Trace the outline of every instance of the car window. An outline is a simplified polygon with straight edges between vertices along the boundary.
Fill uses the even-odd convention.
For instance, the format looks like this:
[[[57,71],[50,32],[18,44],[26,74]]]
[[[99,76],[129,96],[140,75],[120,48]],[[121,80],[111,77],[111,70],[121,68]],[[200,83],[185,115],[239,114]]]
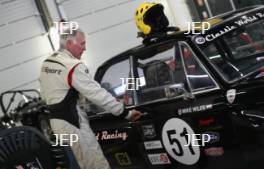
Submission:
[[[128,99],[128,94],[125,89],[126,89],[127,80],[129,76],[130,68],[129,59],[127,59],[120,62],[114,64],[109,67],[104,74],[100,83],[102,87],[108,91],[113,96],[118,100],[122,102],[124,102],[128,105],[129,104],[133,104],[132,93],[128,93],[132,95]],[[93,115],[99,113],[106,112],[103,109],[91,103],[89,103],[89,108],[90,112],[87,114]]]
[[[129,59],[127,59],[125,60],[115,64],[108,68],[108,70],[107,70],[102,78],[101,82],[101,86],[107,90],[109,92],[116,98],[120,101],[124,102],[127,105],[133,105],[133,97],[132,99],[133,92],[130,92],[130,90],[125,90],[129,88],[129,89],[132,88],[130,84],[133,84],[133,79],[131,76],[130,67],[130,63]]]
[[[122,79],[119,78],[128,78],[130,68],[129,61],[128,59],[121,62],[115,64],[108,68],[104,75],[103,76],[101,82],[101,86],[104,88],[113,95],[113,96],[121,99],[125,92],[125,86],[126,85],[122,84]]]
[[[185,68],[188,80],[188,82],[190,86],[192,91],[199,91],[207,89],[209,89],[217,87],[216,84],[208,73],[205,68],[198,59],[188,44],[184,42],[181,42],[180,45],[181,54],[184,61]]]
[[[203,50],[207,58],[217,67],[217,71],[221,73],[224,77],[226,79],[231,81],[232,80],[235,78],[241,77],[242,75],[239,71],[238,67],[231,62],[231,60],[226,58],[226,57],[228,54],[222,49],[220,43],[218,42],[214,42],[216,43],[213,43],[208,46]]]
[[[179,51],[178,46],[174,41],[173,44],[165,44],[159,45],[150,50],[149,49],[149,53],[153,53],[151,57],[146,58],[143,56],[138,58],[136,63],[137,67],[137,72],[139,79],[139,84],[140,84],[138,92],[138,96],[139,104],[160,99],[177,96],[181,96],[184,92],[178,90],[178,88],[184,87],[184,84],[187,84],[185,78],[181,60],[179,56]],[[146,55],[146,52],[142,52],[142,55]],[[179,84],[178,86],[174,84]],[[178,55],[178,57],[174,56]]]
[[[253,23],[243,28],[242,28],[237,31],[232,32],[225,36],[223,36],[224,41],[228,44],[229,48],[230,49],[234,59],[240,59],[250,56],[248,55],[253,55],[264,51],[264,34],[263,30],[264,26],[263,25],[263,21],[259,22]]]

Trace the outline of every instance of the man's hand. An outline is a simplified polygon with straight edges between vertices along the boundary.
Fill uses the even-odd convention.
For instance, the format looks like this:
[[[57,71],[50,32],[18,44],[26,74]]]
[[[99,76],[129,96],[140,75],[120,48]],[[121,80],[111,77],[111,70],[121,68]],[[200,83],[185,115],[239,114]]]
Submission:
[[[128,120],[132,121],[133,122],[139,119],[142,115],[142,113],[141,112],[134,109],[129,111],[129,116]]]

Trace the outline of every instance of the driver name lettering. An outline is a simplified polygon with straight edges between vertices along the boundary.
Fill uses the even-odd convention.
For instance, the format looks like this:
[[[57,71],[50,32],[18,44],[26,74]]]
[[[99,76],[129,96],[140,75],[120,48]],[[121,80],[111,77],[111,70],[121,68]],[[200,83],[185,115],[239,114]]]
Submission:
[[[213,108],[212,105],[213,104],[209,104],[207,105],[203,105],[192,107],[185,108],[181,109],[178,109],[178,114],[180,115],[188,113],[199,112],[209,110]]]
[[[125,132],[120,132],[117,130],[113,133],[106,131],[98,132],[96,135],[97,140],[111,140],[122,139],[124,141],[128,138],[128,134]]]

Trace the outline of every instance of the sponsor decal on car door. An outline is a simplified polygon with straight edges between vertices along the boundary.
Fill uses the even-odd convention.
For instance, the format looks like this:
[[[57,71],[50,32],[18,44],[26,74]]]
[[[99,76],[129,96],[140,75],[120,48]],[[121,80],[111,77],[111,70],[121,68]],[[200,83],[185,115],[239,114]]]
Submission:
[[[188,135],[191,136],[195,136],[194,132],[190,126],[184,121],[180,119],[176,118],[172,118],[168,120],[167,120],[164,125],[162,131],[162,138],[163,144],[168,154],[174,159],[180,163],[187,165],[191,165],[196,164],[200,157],[200,150],[199,145],[197,139],[193,138],[191,142],[195,144],[189,144],[190,141]],[[197,145],[199,146],[194,146]]]
[[[161,141],[157,140],[153,141],[148,141],[144,142],[145,149],[148,150],[154,149],[158,149],[162,148],[162,144]]]
[[[167,154],[165,153],[161,153],[159,154],[148,154],[148,157],[151,164],[154,165],[169,164],[171,163]]]

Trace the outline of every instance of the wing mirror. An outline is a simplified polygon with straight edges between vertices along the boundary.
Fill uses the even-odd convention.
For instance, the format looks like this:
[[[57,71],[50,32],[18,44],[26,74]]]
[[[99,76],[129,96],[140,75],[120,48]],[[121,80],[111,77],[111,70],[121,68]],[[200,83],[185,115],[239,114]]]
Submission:
[[[167,86],[166,86],[164,90],[165,90],[166,97],[169,98],[177,96],[179,96],[183,95],[183,99],[186,100],[190,99],[194,99],[195,97],[192,93],[187,91],[183,83],[177,83],[179,84],[175,84]]]

